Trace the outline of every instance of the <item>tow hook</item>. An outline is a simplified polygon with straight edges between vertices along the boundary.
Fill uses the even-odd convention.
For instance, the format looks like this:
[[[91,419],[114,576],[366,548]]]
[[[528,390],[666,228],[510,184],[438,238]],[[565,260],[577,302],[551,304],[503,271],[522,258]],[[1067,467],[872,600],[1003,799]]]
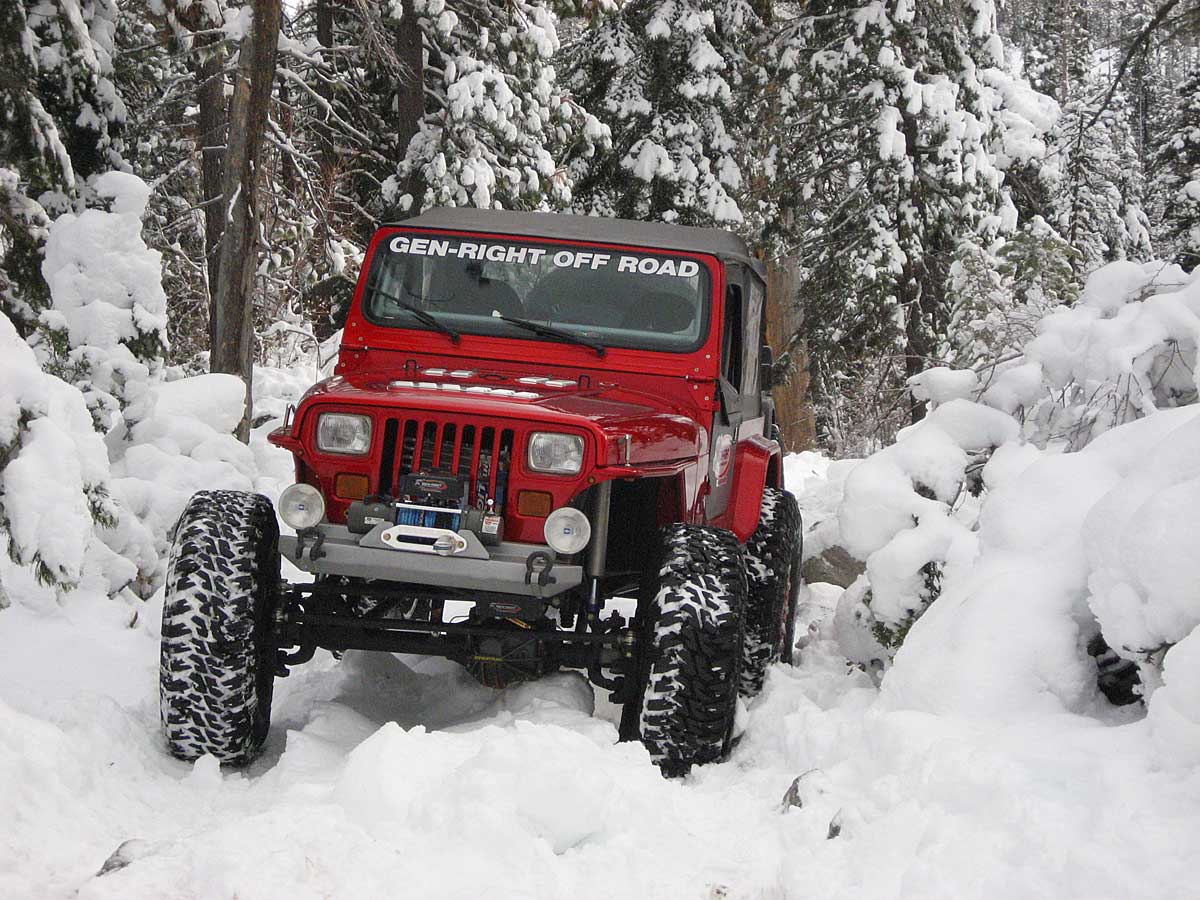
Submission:
[[[323,546],[325,535],[319,528],[313,527],[299,530],[296,535],[296,552],[295,557],[296,561],[302,560],[307,540],[312,538],[312,545],[309,551],[309,559],[314,562],[326,556]]]
[[[526,570],[524,581],[525,585],[533,585],[536,577],[536,584],[541,587],[556,583],[557,579],[551,575],[554,564],[552,555],[544,551],[536,551],[527,558],[525,565]]]

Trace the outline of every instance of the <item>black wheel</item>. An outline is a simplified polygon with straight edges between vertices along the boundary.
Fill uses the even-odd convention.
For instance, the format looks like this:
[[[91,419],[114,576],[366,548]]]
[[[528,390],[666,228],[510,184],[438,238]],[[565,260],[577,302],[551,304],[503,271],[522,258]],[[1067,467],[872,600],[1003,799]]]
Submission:
[[[663,528],[657,567],[648,575],[639,611],[641,642],[640,688],[624,710],[624,733],[636,732],[665,776],[685,775],[692,766],[724,759],[730,746],[737,700],[738,672],[742,657],[742,615],[747,587],[741,547],[732,532],[697,525],[679,524]]]
[[[193,495],[179,520],[168,566],[163,614],[160,665],[160,718],[169,749],[176,757],[190,761],[208,753],[225,763],[242,764],[250,761],[264,742],[269,729],[276,653],[270,639],[272,620],[280,599],[280,570],[277,521],[270,501],[260,495],[234,491],[204,491]]]
[[[745,547],[748,583],[744,648],[739,687],[743,696],[752,697],[761,692],[767,667],[774,661],[791,662],[794,638],[796,604],[800,586],[801,518],[795,498],[785,491],[769,487],[764,489],[759,525]]]

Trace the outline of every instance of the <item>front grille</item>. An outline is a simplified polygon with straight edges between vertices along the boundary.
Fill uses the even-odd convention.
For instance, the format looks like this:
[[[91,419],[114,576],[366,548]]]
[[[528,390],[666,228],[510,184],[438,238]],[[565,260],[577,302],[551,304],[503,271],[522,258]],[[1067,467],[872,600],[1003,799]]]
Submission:
[[[385,422],[378,493],[391,496],[404,475],[415,473],[439,473],[464,479],[467,483],[467,505],[485,508],[488,500],[493,500],[498,511],[503,508],[516,437],[513,429],[496,427],[483,420],[459,419],[449,422],[419,417],[406,418],[390,418]]]

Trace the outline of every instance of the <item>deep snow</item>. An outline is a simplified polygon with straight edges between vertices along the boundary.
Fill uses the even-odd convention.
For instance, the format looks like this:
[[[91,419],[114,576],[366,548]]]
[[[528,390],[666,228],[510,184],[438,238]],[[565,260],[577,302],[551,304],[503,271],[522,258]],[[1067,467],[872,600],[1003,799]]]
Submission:
[[[1194,895],[1195,860],[1200,859],[1200,771],[1188,767],[1156,768],[1150,723],[1131,714],[1096,717],[1048,711],[1005,721],[896,709],[865,674],[849,669],[830,637],[838,589],[818,584],[807,597],[800,665],[772,669],[765,692],[745,711],[743,736],[730,761],[672,783],[661,778],[639,745],[616,743],[616,710],[573,673],[496,693],[476,685],[455,665],[436,660],[352,653],[339,663],[326,654],[277,683],[274,729],[263,757],[246,771],[222,771],[209,759],[190,765],[169,758],[158,735],[156,685],[159,598],[146,603],[130,628],[130,606],[98,596],[18,604],[0,613],[0,898],[154,898],[499,897],[527,898],[1043,897],[1180,897]],[[825,462],[809,457],[789,460],[790,483],[825,473]]]

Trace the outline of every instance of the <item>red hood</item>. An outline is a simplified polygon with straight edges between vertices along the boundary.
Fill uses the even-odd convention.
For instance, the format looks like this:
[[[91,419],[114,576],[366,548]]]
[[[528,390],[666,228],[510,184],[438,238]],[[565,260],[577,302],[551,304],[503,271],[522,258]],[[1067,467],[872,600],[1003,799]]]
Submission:
[[[597,459],[600,465],[644,464],[694,458],[707,453],[708,433],[696,423],[713,414],[704,407],[704,387],[682,378],[638,376],[638,389],[617,382],[624,376],[613,372],[611,381],[581,376],[577,379],[482,370],[443,370],[429,367],[415,374],[363,372],[330,378],[313,386],[303,397],[298,421],[314,406],[328,404],[427,410],[537,422],[591,432],[597,441]]]

